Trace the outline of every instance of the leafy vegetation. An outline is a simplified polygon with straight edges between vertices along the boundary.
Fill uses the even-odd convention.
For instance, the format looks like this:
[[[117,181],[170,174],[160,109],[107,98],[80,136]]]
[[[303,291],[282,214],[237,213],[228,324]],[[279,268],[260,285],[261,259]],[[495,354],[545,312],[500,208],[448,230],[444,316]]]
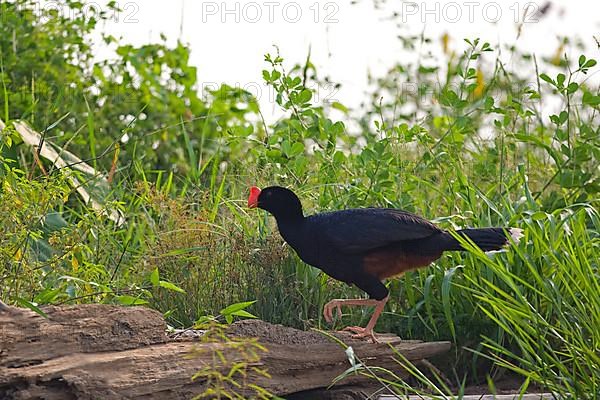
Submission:
[[[77,1],[66,2],[73,11],[68,18],[54,13],[38,19],[31,0],[1,2],[3,22],[0,26],[1,137],[0,148],[0,297],[7,302],[30,306],[92,302],[146,304],[163,312],[172,325],[186,327],[235,303],[243,304],[228,317],[252,314],[266,320],[298,327],[325,326],[320,309],[330,298],[360,296],[360,292],[331,279],[301,261],[285,246],[267,214],[245,209],[248,186],[278,184],[291,187],[302,197],[307,212],[366,206],[396,207],[416,212],[449,229],[471,226],[514,226],[526,229],[523,242],[504,253],[487,255],[477,251],[448,255],[428,268],[389,282],[392,299],[377,328],[406,338],[451,339],[456,343],[455,363],[447,368],[458,382],[494,378],[505,367],[557,393],[570,393],[576,398],[593,398],[598,392],[600,301],[599,292],[600,92],[590,75],[597,69],[596,62],[583,48],[581,57],[541,59],[508,47],[514,67],[508,70],[497,50],[477,39],[464,41],[462,55],[446,51],[442,60],[426,54],[417,61],[398,64],[383,78],[375,80],[371,101],[361,110],[349,111],[341,102],[318,103],[311,88],[324,82],[310,61],[289,68],[280,54],[266,55],[263,76],[286,115],[270,126],[264,123],[256,100],[248,92],[225,85],[202,99],[186,45],[151,44],[137,48],[105,36],[104,41],[115,48],[116,59],[94,63],[89,35],[106,15],[86,16]],[[355,310],[344,316],[344,323],[365,323],[369,311]],[[408,47],[421,39],[406,39]],[[40,134],[33,135],[20,120]],[[421,46],[439,46],[427,40]]]
[[[197,357],[207,351],[211,351],[211,361],[193,376],[192,380],[205,381],[206,390],[193,399],[246,399],[251,393],[251,398],[262,399],[278,399],[267,390],[254,383],[257,377],[270,379],[271,377],[268,372],[260,363],[262,353],[269,351],[255,338],[241,338],[233,337],[227,334],[227,326],[210,319],[198,326],[207,330],[201,339],[201,343],[218,344],[214,346],[200,347],[190,354],[191,357]]]

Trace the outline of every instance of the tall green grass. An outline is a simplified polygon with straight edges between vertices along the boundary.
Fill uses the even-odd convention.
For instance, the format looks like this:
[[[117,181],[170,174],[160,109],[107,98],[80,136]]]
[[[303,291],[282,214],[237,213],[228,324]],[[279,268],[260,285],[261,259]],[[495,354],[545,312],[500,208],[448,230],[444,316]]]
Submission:
[[[600,396],[600,304],[598,272],[600,265],[600,216],[597,208],[586,205],[575,205],[552,213],[536,214],[525,222],[526,244],[517,248],[509,266],[472,249],[477,259],[491,271],[493,276],[470,280],[471,286],[463,288],[472,293],[478,301],[478,306],[497,326],[503,336],[485,337],[483,344],[487,355],[499,366],[516,372],[565,398],[594,399]]]

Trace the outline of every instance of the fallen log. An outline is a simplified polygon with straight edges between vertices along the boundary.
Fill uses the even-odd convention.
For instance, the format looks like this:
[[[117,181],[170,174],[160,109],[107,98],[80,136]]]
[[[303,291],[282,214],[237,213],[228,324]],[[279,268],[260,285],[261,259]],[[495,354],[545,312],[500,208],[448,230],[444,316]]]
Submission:
[[[44,307],[48,319],[28,310],[12,308],[0,311],[0,399],[7,399],[188,399],[205,392],[214,381],[214,376],[224,376],[238,360],[243,353],[226,343],[207,342],[197,338],[170,338],[166,333],[166,324],[160,313],[144,307],[122,307],[107,305],[79,305],[62,307]],[[260,358],[251,362],[247,380],[237,391],[251,397],[253,385],[257,385],[276,395],[293,398],[294,393],[326,389],[334,378],[350,367],[346,353],[339,344],[316,332],[307,332],[259,321],[242,321],[231,326],[226,333],[232,337],[256,337],[268,351],[260,352]],[[392,358],[393,352],[387,343],[373,344],[338,336],[353,348],[355,354],[369,365],[384,367],[404,377],[404,371]],[[415,362],[445,352],[451,347],[449,342],[426,343],[415,341],[402,341],[393,337],[385,337],[408,360]],[[346,389],[373,386],[373,381],[356,375],[337,384],[335,388]],[[192,376],[202,370],[206,371],[223,370],[217,374],[205,373],[193,381]],[[322,393],[315,398],[337,398]],[[252,371],[267,370],[270,377]],[[230,365],[222,365],[228,359],[232,359]]]

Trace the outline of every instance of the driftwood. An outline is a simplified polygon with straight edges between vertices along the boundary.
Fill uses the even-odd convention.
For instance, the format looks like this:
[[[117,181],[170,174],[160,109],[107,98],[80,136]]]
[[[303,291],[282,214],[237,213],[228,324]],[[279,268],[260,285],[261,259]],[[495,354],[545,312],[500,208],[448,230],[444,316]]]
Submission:
[[[77,306],[43,308],[47,319],[27,310],[12,308],[0,310],[0,399],[189,399],[203,392],[207,386],[206,379],[190,379],[195,373],[208,365],[213,365],[215,350],[220,349],[226,355],[233,354],[224,343],[203,343],[197,338],[172,339],[167,336],[165,322],[158,312],[142,307],[121,307],[105,305],[81,305]],[[255,336],[267,348],[256,365],[269,371],[270,378],[256,374],[249,375],[248,380],[278,395],[294,399],[294,393],[302,392],[301,398],[333,398],[315,390],[325,390],[335,377],[350,367],[347,356],[340,345],[316,332],[306,332],[258,321],[243,321],[232,326],[229,333],[238,336]],[[352,346],[356,355],[371,366],[385,367],[403,376],[403,371],[392,358],[393,354],[388,344],[375,344],[359,341],[351,341],[345,336],[346,343]],[[418,361],[447,351],[451,347],[449,342],[426,343],[411,341],[400,341],[391,337],[388,341],[409,360]],[[359,376],[353,376],[336,385],[338,398],[355,398],[356,388],[365,387],[374,382]],[[343,397],[345,387],[349,396]]]

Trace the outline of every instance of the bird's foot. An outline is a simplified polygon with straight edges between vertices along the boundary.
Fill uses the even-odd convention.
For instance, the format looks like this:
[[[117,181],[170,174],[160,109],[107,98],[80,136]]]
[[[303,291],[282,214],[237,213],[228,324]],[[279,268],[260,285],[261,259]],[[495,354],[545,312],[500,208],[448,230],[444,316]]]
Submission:
[[[338,300],[332,300],[330,301],[324,305],[323,312],[324,317],[326,321],[326,322],[331,323],[333,320],[333,316],[334,310],[337,310],[337,317],[340,318],[342,317],[342,311],[341,309],[342,301]]]
[[[351,336],[351,338],[356,339],[362,339],[366,338],[371,339],[373,343],[379,343],[378,339],[376,338],[375,333],[372,329],[369,329],[357,326],[350,326],[345,328],[341,331],[348,331],[353,333],[355,334]]]

